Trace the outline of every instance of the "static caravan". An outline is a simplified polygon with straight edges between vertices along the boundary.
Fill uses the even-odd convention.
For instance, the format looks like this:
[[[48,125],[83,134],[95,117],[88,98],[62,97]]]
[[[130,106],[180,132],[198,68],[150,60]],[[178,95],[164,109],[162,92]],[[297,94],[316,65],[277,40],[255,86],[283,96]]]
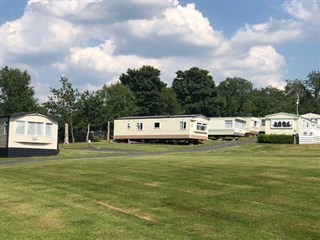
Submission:
[[[202,115],[168,115],[166,116],[150,116],[122,117],[115,119],[114,124],[114,140],[144,140],[148,141],[155,140],[187,140],[191,141],[206,140],[208,139],[208,134],[207,130],[208,118]]]
[[[244,118],[236,117],[211,117],[209,121],[208,130],[208,137],[213,139],[214,138],[236,137],[240,137],[245,135],[246,127],[246,121]]]
[[[42,155],[40,156],[54,155],[58,154],[58,121],[52,117],[34,112],[28,113],[18,113],[0,117],[0,157],[14,157],[29,156]]]
[[[299,134],[300,130],[305,129],[314,128],[316,127],[316,123],[310,120],[303,117],[288,113],[287,113],[282,112],[273,114],[265,116],[266,120],[265,131],[266,134],[287,134],[291,135],[295,134]]]
[[[310,120],[314,122],[316,122],[316,123],[320,128],[320,114],[310,113],[306,113],[308,114],[299,115],[302,117]]]
[[[259,134],[260,130],[260,119],[255,117],[248,117],[244,118],[246,121],[246,127],[245,136],[255,136]]]

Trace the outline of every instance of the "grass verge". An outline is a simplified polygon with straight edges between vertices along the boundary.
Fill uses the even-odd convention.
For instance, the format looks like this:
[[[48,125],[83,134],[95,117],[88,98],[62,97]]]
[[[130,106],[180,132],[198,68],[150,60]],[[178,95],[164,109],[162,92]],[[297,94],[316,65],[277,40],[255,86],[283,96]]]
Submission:
[[[1,165],[0,206],[0,239],[160,239],[319,239],[320,212],[318,191],[320,187],[320,150],[318,145],[273,145],[249,144],[244,146],[198,153],[177,153],[136,157],[88,158],[66,161],[52,161],[11,165]]]

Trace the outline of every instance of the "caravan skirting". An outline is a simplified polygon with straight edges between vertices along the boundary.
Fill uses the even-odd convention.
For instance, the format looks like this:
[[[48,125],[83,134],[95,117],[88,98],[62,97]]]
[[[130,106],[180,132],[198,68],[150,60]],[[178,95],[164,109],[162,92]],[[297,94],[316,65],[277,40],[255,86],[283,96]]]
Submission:
[[[59,150],[55,149],[43,149],[25,148],[0,148],[0,157],[21,157],[40,156],[46,156],[57,155],[59,152]]]

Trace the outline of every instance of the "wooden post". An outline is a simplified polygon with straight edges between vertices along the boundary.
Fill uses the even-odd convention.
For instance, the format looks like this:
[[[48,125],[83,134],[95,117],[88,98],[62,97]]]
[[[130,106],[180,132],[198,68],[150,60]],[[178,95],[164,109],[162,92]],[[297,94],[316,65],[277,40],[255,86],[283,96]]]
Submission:
[[[69,144],[69,136],[68,129],[68,125],[66,122],[65,127],[65,133],[64,140],[64,144]]]
[[[110,139],[110,121],[108,121],[107,130],[107,140],[109,143]]]
[[[90,122],[87,126],[87,133],[86,138],[86,142],[89,142],[90,126]]]

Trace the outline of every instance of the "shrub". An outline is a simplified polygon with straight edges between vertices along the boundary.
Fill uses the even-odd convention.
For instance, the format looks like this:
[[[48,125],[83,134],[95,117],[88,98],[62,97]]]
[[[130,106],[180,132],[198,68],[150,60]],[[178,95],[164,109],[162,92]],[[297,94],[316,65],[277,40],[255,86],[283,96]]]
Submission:
[[[258,136],[258,142],[261,143],[266,143],[283,144],[293,144],[294,140],[294,136],[293,135],[279,134],[261,134],[259,135]]]

